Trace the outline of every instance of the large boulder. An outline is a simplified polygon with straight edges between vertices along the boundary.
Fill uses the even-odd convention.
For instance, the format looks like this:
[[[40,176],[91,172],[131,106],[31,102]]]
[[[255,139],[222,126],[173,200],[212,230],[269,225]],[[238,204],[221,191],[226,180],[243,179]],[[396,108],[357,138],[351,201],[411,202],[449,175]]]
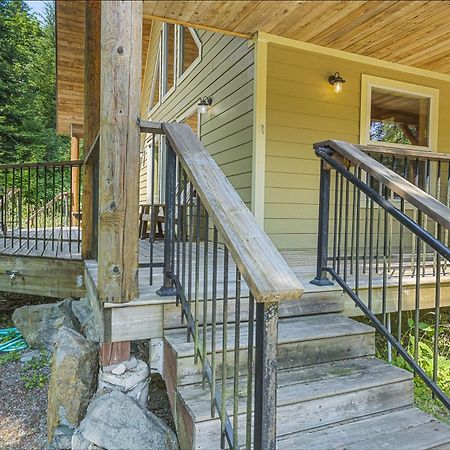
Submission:
[[[100,337],[97,323],[88,297],[85,297],[77,301],[75,299],[71,304],[72,310],[79,322],[81,327],[81,331],[84,335],[89,341],[97,343],[100,341]]]
[[[14,324],[20,331],[30,347],[44,347],[48,350],[52,350],[58,331],[62,326],[76,330],[80,330],[80,325],[71,308],[72,299],[66,299],[58,303],[26,306],[22,307],[14,311],[12,318]]]
[[[174,432],[163,422],[153,414],[137,403],[134,399],[119,391],[113,391],[94,399],[89,406],[85,417],[72,441],[72,449],[84,442],[83,448],[88,448],[85,442],[89,442],[95,446],[109,450],[129,449],[138,450],[178,450],[178,443]]]
[[[72,435],[84,416],[91,398],[96,388],[98,365],[98,347],[76,331],[62,326],[57,335],[51,365],[51,371],[48,395],[48,414],[47,418],[48,432],[48,439],[54,448],[62,449],[70,448]]]

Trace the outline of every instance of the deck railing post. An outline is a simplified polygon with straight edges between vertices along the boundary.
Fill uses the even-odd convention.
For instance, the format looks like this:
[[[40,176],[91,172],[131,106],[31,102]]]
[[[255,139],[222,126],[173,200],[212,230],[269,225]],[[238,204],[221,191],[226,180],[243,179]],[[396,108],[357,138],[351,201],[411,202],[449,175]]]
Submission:
[[[173,279],[173,266],[175,238],[175,212],[176,204],[175,200],[176,194],[176,156],[173,149],[166,139],[166,168],[165,191],[165,219],[164,242],[164,256],[163,279],[163,286],[156,292],[161,296],[175,296],[175,289]]]
[[[278,302],[272,302],[270,303],[257,303],[256,308],[256,328],[255,369],[254,430],[254,448],[258,449],[271,450],[276,448],[277,393],[277,350],[278,328]]]
[[[317,264],[315,277],[310,283],[321,286],[330,285],[334,284],[327,278],[327,276],[325,269],[328,263],[328,234],[329,218],[330,196],[330,169],[323,160],[321,160],[320,175],[319,211],[318,230]]]

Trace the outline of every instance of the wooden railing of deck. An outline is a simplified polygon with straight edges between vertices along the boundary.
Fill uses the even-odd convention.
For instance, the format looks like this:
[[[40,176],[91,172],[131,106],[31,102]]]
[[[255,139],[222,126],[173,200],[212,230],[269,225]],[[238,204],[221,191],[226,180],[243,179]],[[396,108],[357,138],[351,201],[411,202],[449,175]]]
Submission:
[[[245,416],[245,440],[247,444],[253,440],[254,448],[275,448],[276,434],[277,346],[278,302],[300,298],[303,292],[302,285],[214,160],[187,124],[178,124],[141,122],[141,132],[164,135],[167,140],[165,202],[164,281],[160,295],[174,294],[180,303],[189,334],[192,338],[196,357],[202,364],[205,383],[209,386],[211,395],[211,414],[218,413],[222,426],[222,438],[227,440],[230,448],[238,448],[242,443],[238,442],[238,396],[243,374],[239,372],[239,355],[241,351],[241,321],[247,325],[247,370],[245,376],[247,406]],[[217,365],[216,352],[217,329],[221,331],[223,349],[227,349],[227,329],[231,326],[225,309],[230,295],[234,295],[236,311],[233,328],[235,333],[233,407],[228,410],[225,401],[228,397],[226,383],[218,384],[217,379],[227,380],[226,364],[223,360],[220,376]],[[218,246],[224,247],[223,284],[218,279]],[[240,304],[242,296],[249,297],[249,312],[241,311]],[[219,296],[224,304],[224,312],[220,321],[217,316]],[[205,319],[199,327],[200,316],[205,317],[212,316],[210,328]],[[203,295],[200,295],[200,271],[203,278]],[[235,273],[229,273],[232,263],[236,266]],[[211,339],[212,349],[208,349],[207,339]],[[227,351],[223,350],[222,358],[226,358]],[[212,256],[208,254],[210,245],[212,249]],[[212,274],[209,280],[208,273],[210,267]],[[204,300],[200,308],[200,297]],[[219,285],[224,292],[218,292]]]

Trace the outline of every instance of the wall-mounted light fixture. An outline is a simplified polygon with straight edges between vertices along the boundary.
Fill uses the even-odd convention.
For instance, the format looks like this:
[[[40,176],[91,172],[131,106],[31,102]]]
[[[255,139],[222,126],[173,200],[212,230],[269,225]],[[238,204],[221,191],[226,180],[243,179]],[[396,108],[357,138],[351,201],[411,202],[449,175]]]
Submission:
[[[212,98],[206,96],[202,98],[199,98],[198,106],[198,110],[199,114],[206,114],[208,110],[208,107],[211,106],[212,102]]]
[[[339,72],[337,72],[333,75],[329,76],[329,80],[328,78],[330,84],[333,85],[335,94],[336,93],[338,93],[342,92],[343,85],[346,81],[340,76]]]

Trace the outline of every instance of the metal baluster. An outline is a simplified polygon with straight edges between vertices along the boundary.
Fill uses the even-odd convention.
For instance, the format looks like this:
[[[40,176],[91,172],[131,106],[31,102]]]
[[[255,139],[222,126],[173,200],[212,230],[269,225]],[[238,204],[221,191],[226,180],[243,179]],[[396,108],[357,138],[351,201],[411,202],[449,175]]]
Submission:
[[[196,216],[195,231],[195,238],[196,242],[195,247],[195,264],[194,299],[194,313],[195,335],[198,340],[199,330],[199,312],[200,282],[200,221],[201,203],[199,198],[197,194]],[[207,318],[203,314],[203,339],[206,340],[206,334],[205,323],[207,323]],[[197,363],[198,361],[198,355],[196,351],[194,357],[194,362]],[[206,353],[204,350],[202,357],[205,363],[206,357]],[[208,271],[207,265],[204,266],[204,271]],[[198,344],[197,340],[194,342]]]
[[[60,237],[59,235],[60,241],[60,246],[61,252],[63,249],[63,225],[64,205],[64,167],[65,166],[61,165],[61,189],[60,193],[61,203],[61,207],[60,228]]]
[[[23,167],[20,167],[20,169],[19,186],[20,186],[18,198],[19,200],[18,206],[19,226],[19,248],[21,248],[22,244],[22,208],[23,180]]]
[[[384,227],[383,260],[383,269],[382,292],[382,313],[383,323],[386,327],[386,318],[387,286],[387,279],[388,261],[387,263],[388,255],[388,214],[386,210],[384,212]],[[385,200],[387,200],[389,195],[388,188],[384,186],[383,192]],[[381,207],[379,209],[381,212]]]
[[[188,228],[188,217],[187,213],[188,207],[187,188],[188,184],[187,179],[187,174],[183,171],[183,212],[182,210],[183,218],[183,224],[182,247],[182,272],[181,276],[183,289],[183,294],[186,290],[186,247]],[[182,308],[181,323],[183,323],[183,318],[184,316]]]
[[[419,339],[419,331],[420,309],[420,273],[421,275],[420,267],[422,242],[417,234],[416,241],[416,252],[417,250],[416,258],[417,266],[416,270],[415,303],[415,313],[414,315],[415,319],[414,342],[414,358],[416,362],[418,361]],[[419,226],[422,226],[422,211],[419,210],[417,222]]]
[[[252,402],[253,398],[252,394],[253,380],[253,362],[254,340],[254,298],[251,292],[249,294],[249,305],[248,328],[248,341],[247,364],[247,384],[246,425],[246,449],[250,450],[252,438],[251,434],[252,426]]]
[[[434,313],[435,317],[434,328],[433,353],[433,381],[437,382],[438,373],[439,353],[439,337],[440,315],[441,291],[441,275],[440,271],[441,259],[441,255],[436,252],[436,272],[435,295],[435,304]],[[436,236],[438,240],[442,240],[441,225],[438,223]]]
[[[8,206],[8,169],[4,169],[4,189],[5,189],[4,193],[3,214],[2,224],[3,228],[4,236],[3,241],[4,239],[4,246],[6,249],[7,244],[8,222],[7,224]]]
[[[206,371],[205,371],[207,355],[207,334],[208,312],[208,250],[209,252],[208,245],[209,219],[208,214],[205,208],[204,229],[204,270],[203,289],[204,293],[203,298],[203,368],[202,372],[203,374],[202,378],[203,388],[205,388],[206,384]],[[200,225],[198,222],[198,228]]]
[[[355,278],[355,291],[358,296],[359,292],[359,273],[360,255],[359,251],[360,229],[360,216],[361,196],[361,192],[358,188],[357,193],[357,197],[356,201],[357,205],[356,210],[356,246],[355,250],[356,254],[355,259],[356,257]],[[357,176],[360,180],[361,176],[361,170],[359,167],[357,170]]]
[[[441,161],[438,161],[437,164],[436,185],[435,187],[436,191],[436,197],[440,202],[441,186]],[[437,256],[437,254],[435,251],[433,261],[433,276],[436,276]],[[439,227],[437,222],[436,221],[434,222],[435,228],[435,236],[439,236]]]
[[[155,135],[156,134],[152,133],[151,156],[151,178],[150,213],[150,220],[149,243],[149,260],[149,281],[150,285],[153,285],[154,263],[154,246],[156,229],[155,206],[155,175],[156,151],[155,146],[156,144],[155,139]]]
[[[39,183],[39,168],[40,167],[36,166],[36,175],[35,180],[36,184],[35,191],[35,248],[37,251],[38,247],[38,212],[39,208],[38,203]]]
[[[189,311],[192,307],[192,252],[194,235],[193,224],[193,192],[194,192],[192,183],[190,180],[190,186],[189,222],[189,233],[188,256],[188,299]],[[195,353],[198,349],[198,335],[194,333],[194,343]],[[188,331],[188,342],[190,339],[190,335]]]
[[[355,240],[357,243],[356,232],[356,220],[355,218],[357,214],[356,211],[356,202],[357,190],[355,185],[353,185],[352,208],[352,232],[351,241],[350,264],[350,273],[352,276],[354,268],[353,270],[353,268],[355,255]],[[354,170],[354,175],[357,176],[357,169],[355,165]]]
[[[338,206],[339,178],[340,176],[336,171],[335,175],[335,179],[334,202],[334,214],[333,221],[334,219],[333,230],[333,270],[337,270],[337,234],[338,212]]]
[[[369,256],[368,279],[368,306],[371,311],[372,307],[372,300],[373,294],[372,290],[373,280],[373,270],[372,266],[373,262],[373,235],[374,229],[373,231],[374,226],[373,222],[374,212],[374,203],[373,199],[370,199],[369,227],[369,236],[368,240],[369,250]],[[370,179],[371,181],[371,176]]]
[[[12,216],[11,237],[11,242],[12,248],[14,248],[14,244],[15,226],[15,170],[16,170],[13,166],[12,175],[12,194],[11,198],[12,212]]]
[[[397,302],[398,320],[398,332],[397,330],[398,341],[401,342],[402,334],[402,319],[403,297],[403,275],[404,271],[403,267],[404,257],[403,243],[404,237],[404,227],[400,222],[399,237],[399,273],[398,296]],[[403,197],[400,198],[400,209],[403,214],[405,211],[405,201]],[[406,178],[408,163],[407,157],[404,160],[404,178]]]
[[[212,340],[211,345],[211,387],[211,417],[215,417],[215,405],[214,400],[216,388],[216,325],[217,303],[217,269],[218,247],[218,231],[214,224],[213,231],[213,262],[212,285],[212,307],[211,316],[212,314],[211,337]],[[206,237],[208,237],[208,230],[206,233]]]
[[[233,402],[233,446],[235,449],[239,448],[238,439],[238,434],[239,392],[240,372],[239,368],[240,362],[240,325],[241,303],[241,275],[238,269],[236,269],[236,293],[235,306],[234,349],[234,359]]]
[[[181,163],[178,159],[177,170],[177,181],[178,185],[177,194],[177,218],[176,222],[177,226],[176,240],[176,278],[180,281],[180,267],[181,263],[180,258],[181,243],[182,229],[183,231],[182,212],[181,198],[182,180],[182,170]],[[176,306],[179,306],[180,297],[177,289],[176,300]]]
[[[349,182],[347,178],[345,186],[345,211],[344,234],[344,262],[343,266],[344,274],[344,281],[347,281],[347,261],[348,239],[348,232],[349,210]]]
[[[365,212],[364,233],[364,239],[363,260],[363,268],[362,273],[364,274],[366,273],[367,261],[367,253],[368,235],[369,213],[368,197],[366,195],[364,204],[365,208]],[[369,175],[366,171],[366,183],[368,186],[369,182]]]
[[[55,195],[56,185],[56,168],[54,165],[52,168],[52,251],[54,251],[55,237]]]
[[[222,329],[223,327],[222,348],[222,369],[221,378],[222,382],[221,403],[221,411],[220,415],[221,421],[221,449],[225,449],[226,441],[226,398],[227,394],[226,392],[227,370],[227,350],[228,328],[227,330],[228,322],[228,269],[229,259],[228,248],[224,245],[224,260],[223,283],[223,322]]]
[[[73,167],[69,166],[70,170],[69,169],[70,179],[69,199],[68,204],[68,210],[69,218],[68,216],[69,234],[69,254],[73,253],[72,252],[72,222],[73,204],[74,206],[73,197],[73,189],[72,185],[73,181],[73,173],[72,168]],[[45,244],[45,236],[44,238],[44,246]],[[44,201],[44,206],[45,204],[45,199]]]
[[[44,217],[43,232],[43,236],[44,244],[43,242],[44,249],[45,251],[46,239],[46,231],[47,211],[47,166],[44,166],[44,209],[43,213]]]
[[[337,249],[337,272],[340,273],[341,253],[341,242],[342,226],[343,204],[343,191],[344,187],[343,178],[341,175],[340,179],[339,190],[339,217],[338,226]]]
[[[425,164],[424,181],[425,188],[424,189],[427,194],[431,193],[430,192],[430,161],[426,160]],[[422,254],[422,276],[426,277],[426,265],[427,251],[427,247],[428,246],[424,245],[424,250]],[[424,224],[423,225],[424,229],[428,229],[428,216],[425,214],[423,217]]]

